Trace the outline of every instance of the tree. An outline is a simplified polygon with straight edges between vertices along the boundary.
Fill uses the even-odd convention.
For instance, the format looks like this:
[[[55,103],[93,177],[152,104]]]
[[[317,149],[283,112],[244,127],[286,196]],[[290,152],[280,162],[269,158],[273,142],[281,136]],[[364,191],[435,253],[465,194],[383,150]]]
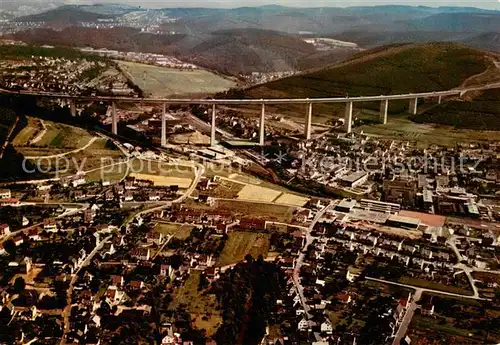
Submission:
[[[14,255],[16,251],[16,246],[13,240],[9,239],[4,243],[4,247],[5,251],[11,255]]]
[[[23,292],[25,290],[26,284],[23,278],[22,277],[18,277],[15,281],[14,284],[14,288],[15,292],[19,294]]]

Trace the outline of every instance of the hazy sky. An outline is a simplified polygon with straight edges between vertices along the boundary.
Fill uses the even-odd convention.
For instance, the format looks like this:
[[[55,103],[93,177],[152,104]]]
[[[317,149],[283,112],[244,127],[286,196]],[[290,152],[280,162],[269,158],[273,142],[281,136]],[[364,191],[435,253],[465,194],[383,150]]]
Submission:
[[[500,10],[500,0],[457,0],[453,1],[445,0],[423,0],[419,1],[412,0],[408,1],[402,0],[373,0],[369,1],[365,0],[353,0],[349,1],[341,0],[251,0],[210,0],[206,1],[200,0],[123,0],[115,0],[111,1],[103,0],[98,0],[94,2],[117,2],[138,5],[142,5],[146,7],[190,7],[194,6],[205,7],[229,7],[252,6],[275,4],[288,6],[311,7],[336,7],[357,6],[390,5],[414,5],[437,6],[469,6]],[[88,2],[81,0],[77,2]]]
[[[367,6],[391,4],[408,5],[443,6],[468,6],[477,7],[500,10],[500,0],[457,0],[453,1],[445,0],[412,0],[408,1],[402,0],[398,1],[392,0],[353,0],[349,1],[343,0],[253,0],[209,0],[205,1],[201,0],[109,0],[96,0],[95,2],[107,2],[124,3],[156,8],[175,7],[191,7],[195,6],[202,7],[229,7],[252,6],[275,4],[290,6],[307,7],[335,7],[358,6]],[[78,2],[88,2],[84,0],[75,0]]]

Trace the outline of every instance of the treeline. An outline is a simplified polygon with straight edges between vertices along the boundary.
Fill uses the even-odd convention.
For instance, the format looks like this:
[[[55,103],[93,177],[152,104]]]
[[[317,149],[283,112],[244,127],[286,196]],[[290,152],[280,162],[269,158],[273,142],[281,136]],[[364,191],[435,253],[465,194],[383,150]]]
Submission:
[[[223,274],[219,280],[215,282],[212,288],[216,294],[218,303],[222,310],[223,324],[218,328],[215,338],[218,345],[233,345],[240,344],[251,345],[260,343],[265,333],[266,326],[271,323],[276,306],[276,301],[281,298],[286,286],[285,274],[273,263],[265,262],[261,256],[255,260],[248,254],[245,262],[239,264],[232,270]]]
[[[15,45],[0,45],[0,59],[5,60],[9,59],[13,60],[22,59],[30,59],[34,56],[50,57],[55,58],[64,58],[72,60],[79,59],[85,59],[93,61],[108,61],[107,59],[94,55],[87,54],[74,49],[62,47],[46,48],[40,46],[34,45],[21,46]]]
[[[456,101],[450,101],[429,110],[424,113],[415,115],[410,117],[411,120],[418,123],[434,123],[444,125],[452,126],[463,129],[484,130],[500,130],[500,90],[491,90],[476,98],[472,102]]]

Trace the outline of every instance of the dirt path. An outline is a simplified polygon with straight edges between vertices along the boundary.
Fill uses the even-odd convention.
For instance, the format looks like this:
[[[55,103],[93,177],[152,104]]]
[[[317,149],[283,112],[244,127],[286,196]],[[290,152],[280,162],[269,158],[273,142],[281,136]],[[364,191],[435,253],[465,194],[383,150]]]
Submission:
[[[44,156],[25,156],[26,159],[50,159],[63,157],[70,154],[77,153],[86,149],[92,145],[97,139],[100,139],[97,137],[92,137],[90,141],[87,144],[80,148],[67,152],[59,154]]]
[[[47,131],[47,127],[43,119],[40,119],[40,123],[42,127],[42,131],[39,133],[37,135],[32,141],[31,139],[30,145],[34,144],[40,141],[46,133]]]

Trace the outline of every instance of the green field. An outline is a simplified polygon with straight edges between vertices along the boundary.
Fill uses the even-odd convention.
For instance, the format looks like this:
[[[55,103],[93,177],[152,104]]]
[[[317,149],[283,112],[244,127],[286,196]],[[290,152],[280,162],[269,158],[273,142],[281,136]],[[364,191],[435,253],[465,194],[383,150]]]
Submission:
[[[181,239],[186,239],[191,233],[191,232],[194,228],[194,226],[184,224],[172,223],[166,223],[160,222],[162,223],[157,223],[155,227],[154,226],[154,231],[157,232],[167,235],[172,235],[176,238]]]
[[[76,127],[50,121],[43,120],[47,130],[43,132],[42,120],[36,118],[28,117],[28,123],[15,138],[13,143],[21,152],[25,153],[25,151],[41,149],[46,150],[56,149],[68,150],[72,150],[80,148],[88,144],[93,136],[86,130]],[[47,156],[55,153],[46,153]],[[61,152],[55,152],[56,154]]]
[[[287,206],[265,203],[260,203],[247,201],[233,200],[217,200],[217,207],[218,209],[230,211],[231,213],[245,217],[262,218],[270,221],[285,222],[291,222],[293,218],[293,213],[296,208]]]
[[[222,319],[219,311],[215,308],[216,304],[216,298],[214,294],[205,294],[198,291],[198,287],[200,279],[200,271],[192,270],[190,274],[183,286],[176,290],[173,296],[173,300],[168,309],[174,310],[180,308],[184,311],[188,311],[193,321],[194,320],[193,324],[198,330],[205,329],[207,333],[207,336],[212,336],[222,322]]]
[[[192,166],[189,166],[189,162],[181,164],[169,163],[164,163],[153,161],[144,160],[136,159],[131,160],[131,172],[139,174],[155,175],[162,176],[172,177],[187,178],[194,178],[194,170]]]
[[[255,258],[262,254],[266,258],[270,246],[269,239],[270,234],[250,232],[231,232],[229,237],[219,258],[218,266],[224,266],[241,262],[247,254],[251,254]]]
[[[472,289],[468,290],[463,288],[454,286],[446,285],[439,283],[422,279],[415,278],[403,276],[397,281],[402,284],[405,284],[424,288],[453,293],[465,295],[473,295]]]
[[[123,154],[118,148],[114,147],[105,139],[99,139],[86,149],[75,153],[69,154],[63,157],[47,159],[36,159],[30,160],[40,167],[45,171],[52,169],[47,174],[54,175],[58,174],[61,176],[75,175],[78,171],[88,172],[87,181],[114,180],[120,180],[124,175],[126,171],[126,165],[122,164],[111,167],[106,166],[119,162],[119,159],[124,158]],[[41,155],[44,154],[54,154],[55,150],[51,149],[41,149],[37,152]],[[25,152],[32,154],[34,150],[29,150]]]
[[[500,140],[500,132],[496,131],[479,131],[463,129],[457,129],[449,126],[420,123],[416,123],[412,121],[406,116],[393,116],[388,118],[388,122],[386,125],[378,124],[372,124],[359,126],[353,129],[357,132],[364,132],[365,134],[383,138],[414,142],[419,142],[422,146],[426,146],[430,144],[434,144],[452,147],[458,143],[483,141]]]
[[[124,73],[129,76],[138,87],[142,89],[145,94],[160,98],[164,97],[198,95],[212,94],[226,90],[237,85],[231,80],[227,79],[205,70],[183,70],[171,68],[166,68],[131,62],[117,61]]]

